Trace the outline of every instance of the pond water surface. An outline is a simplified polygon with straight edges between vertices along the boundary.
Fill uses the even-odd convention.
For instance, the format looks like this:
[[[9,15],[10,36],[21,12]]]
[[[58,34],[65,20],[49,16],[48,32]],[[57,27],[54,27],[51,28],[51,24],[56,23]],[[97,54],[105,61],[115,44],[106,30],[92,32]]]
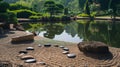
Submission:
[[[79,21],[63,22],[56,22],[58,23],[52,22],[48,23],[44,22],[32,23],[24,23],[23,26],[26,30],[31,32],[34,31],[40,36],[43,37],[49,38],[55,40],[70,42],[77,43],[84,41],[91,41],[96,40],[94,41],[99,41],[109,44],[111,46],[120,48],[120,21],[115,22],[111,21],[93,21],[81,20],[77,20]]]

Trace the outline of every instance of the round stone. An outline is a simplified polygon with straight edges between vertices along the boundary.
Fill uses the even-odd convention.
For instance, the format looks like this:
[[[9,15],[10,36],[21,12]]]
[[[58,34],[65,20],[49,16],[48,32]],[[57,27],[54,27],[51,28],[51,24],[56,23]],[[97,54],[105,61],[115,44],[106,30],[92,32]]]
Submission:
[[[27,47],[26,50],[34,50],[34,47]]]
[[[42,47],[41,43],[40,45],[39,43],[38,47]]]
[[[56,44],[55,46],[54,44],[54,47],[58,47],[60,46]]]
[[[51,44],[45,44],[44,47],[51,47]]]
[[[63,50],[68,51],[69,51],[69,48],[65,48],[67,47],[63,48]]]
[[[67,57],[70,58],[75,58],[77,56],[74,54],[67,54]]]
[[[20,52],[19,50],[19,54],[24,53],[25,54],[29,53],[25,50],[21,50]]]
[[[69,51],[63,51],[65,52],[61,52],[64,54],[69,54]]]
[[[64,46],[59,46],[60,48],[64,48]]]
[[[46,63],[44,62],[37,62],[37,64],[46,65]]]
[[[19,58],[25,55],[24,53],[20,53],[20,54],[16,56],[19,57]]]
[[[30,59],[34,59],[34,57],[30,55],[24,55],[26,56],[22,56],[21,59],[24,60]]]
[[[25,60],[25,63],[35,63],[36,61],[36,59],[29,59]]]

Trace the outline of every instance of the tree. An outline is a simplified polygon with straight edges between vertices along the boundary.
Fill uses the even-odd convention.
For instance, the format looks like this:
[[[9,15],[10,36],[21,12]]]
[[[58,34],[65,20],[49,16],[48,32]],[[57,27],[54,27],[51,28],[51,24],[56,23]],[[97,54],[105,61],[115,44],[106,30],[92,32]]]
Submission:
[[[45,11],[50,13],[50,17],[52,17],[52,16],[55,12],[54,8],[55,10],[55,2],[53,1],[48,0],[50,1],[46,1],[44,5],[45,9]]]
[[[68,8],[65,8],[64,10],[64,14],[67,15],[68,15]]]
[[[1,12],[7,12],[8,7],[9,9],[9,4],[5,2],[0,2],[0,8],[1,6],[0,11]]]
[[[99,2],[101,10],[108,10],[109,2],[111,0],[96,0],[98,4]]]
[[[116,13],[118,8],[120,8],[118,5],[120,4],[120,0],[110,0],[109,3],[109,9],[112,9],[113,11],[113,16],[115,20],[115,18],[117,13]]]
[[[56,13],[63,13],[64,6],[60,4],[56,4]]]
[[[90,1],[86,0],[86,2],[84,8],[85,14],[86,12],[89,16],[90,17],[91,17],[90,13],[89,2]]]
[[[50,1],[46,1],[44,5],[45,9],[45,11],[50,13],[50,17],[51,17],[55,14],[62,13],[64,8],[64,6],[60,4],[56,4],[54,1],[48,0]]]

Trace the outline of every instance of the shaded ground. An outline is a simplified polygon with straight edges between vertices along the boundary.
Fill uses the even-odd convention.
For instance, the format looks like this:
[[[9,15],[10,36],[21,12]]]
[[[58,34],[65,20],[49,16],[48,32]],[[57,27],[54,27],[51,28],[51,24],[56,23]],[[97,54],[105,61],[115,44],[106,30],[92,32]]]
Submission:
[[[79,51],[77,45],[78,44],[65,42],[59,41],[55,41],[50,39],[39,37],[35,37],[35,41],[34,42],[30,42],[18,44],[11,44],[10,41],[12,37],[25,34],[24,32],[20,31],[10,31],[5,34],[6,36],[7,37],[2,37],[2,35],[0,35],[0,62],[3,61],[10,61],[13,65],[14,63],[15,67],[19,65],[23,65],[23,67],[86,67],[84,66],[91,67],[100,67],[98,66],[105,67],[119,67],[120,65],[120,49],[116,48],[109,47],[110,49],[111,55],[99,55],[99,56],[91,54],[85,54]],[[18,52],[21,50],[25,50],[26,47],[30,47],[30,46],[35,48],[35,50],[34,51],[30,51],[29,50],[28,55],[32,55],[37,61],[38,62],[42,61],[47,63],[45,64],[47,65],[42,65],[35,63],[27,64],[29,63],[24,63],[24,61],[17,57],[19,54]],[[70,49],[70,53],[73,53],[77,55],[76,58],[68,58],[66,55],[62,54],[63,50],[61,48],[57,47],[53,47],[53,46],[48,48],[41,46],[43,47],[38,47],[38,44],[42,44],[42,45],[50,43],[53,45],[56,44],[60,45],[64,45],[64,46],[69,48]]]

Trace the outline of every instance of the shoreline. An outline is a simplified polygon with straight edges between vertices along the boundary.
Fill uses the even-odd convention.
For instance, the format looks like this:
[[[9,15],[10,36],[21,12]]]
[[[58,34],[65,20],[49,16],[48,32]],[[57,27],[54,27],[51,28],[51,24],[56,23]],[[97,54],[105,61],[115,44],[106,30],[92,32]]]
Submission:
[[[18,18],[18,22],[42,22],[40,19],[35,20],[26,18]],[[113,19],[109,17],[96,17],[92,20],[109,20],[113,21]],[[74,20],[91,20],[87,17],[71,17],[73,21]],[[120,17],[116,17],[115,21],[120,21]],[[42,21],[44,22],[46,21]]]

